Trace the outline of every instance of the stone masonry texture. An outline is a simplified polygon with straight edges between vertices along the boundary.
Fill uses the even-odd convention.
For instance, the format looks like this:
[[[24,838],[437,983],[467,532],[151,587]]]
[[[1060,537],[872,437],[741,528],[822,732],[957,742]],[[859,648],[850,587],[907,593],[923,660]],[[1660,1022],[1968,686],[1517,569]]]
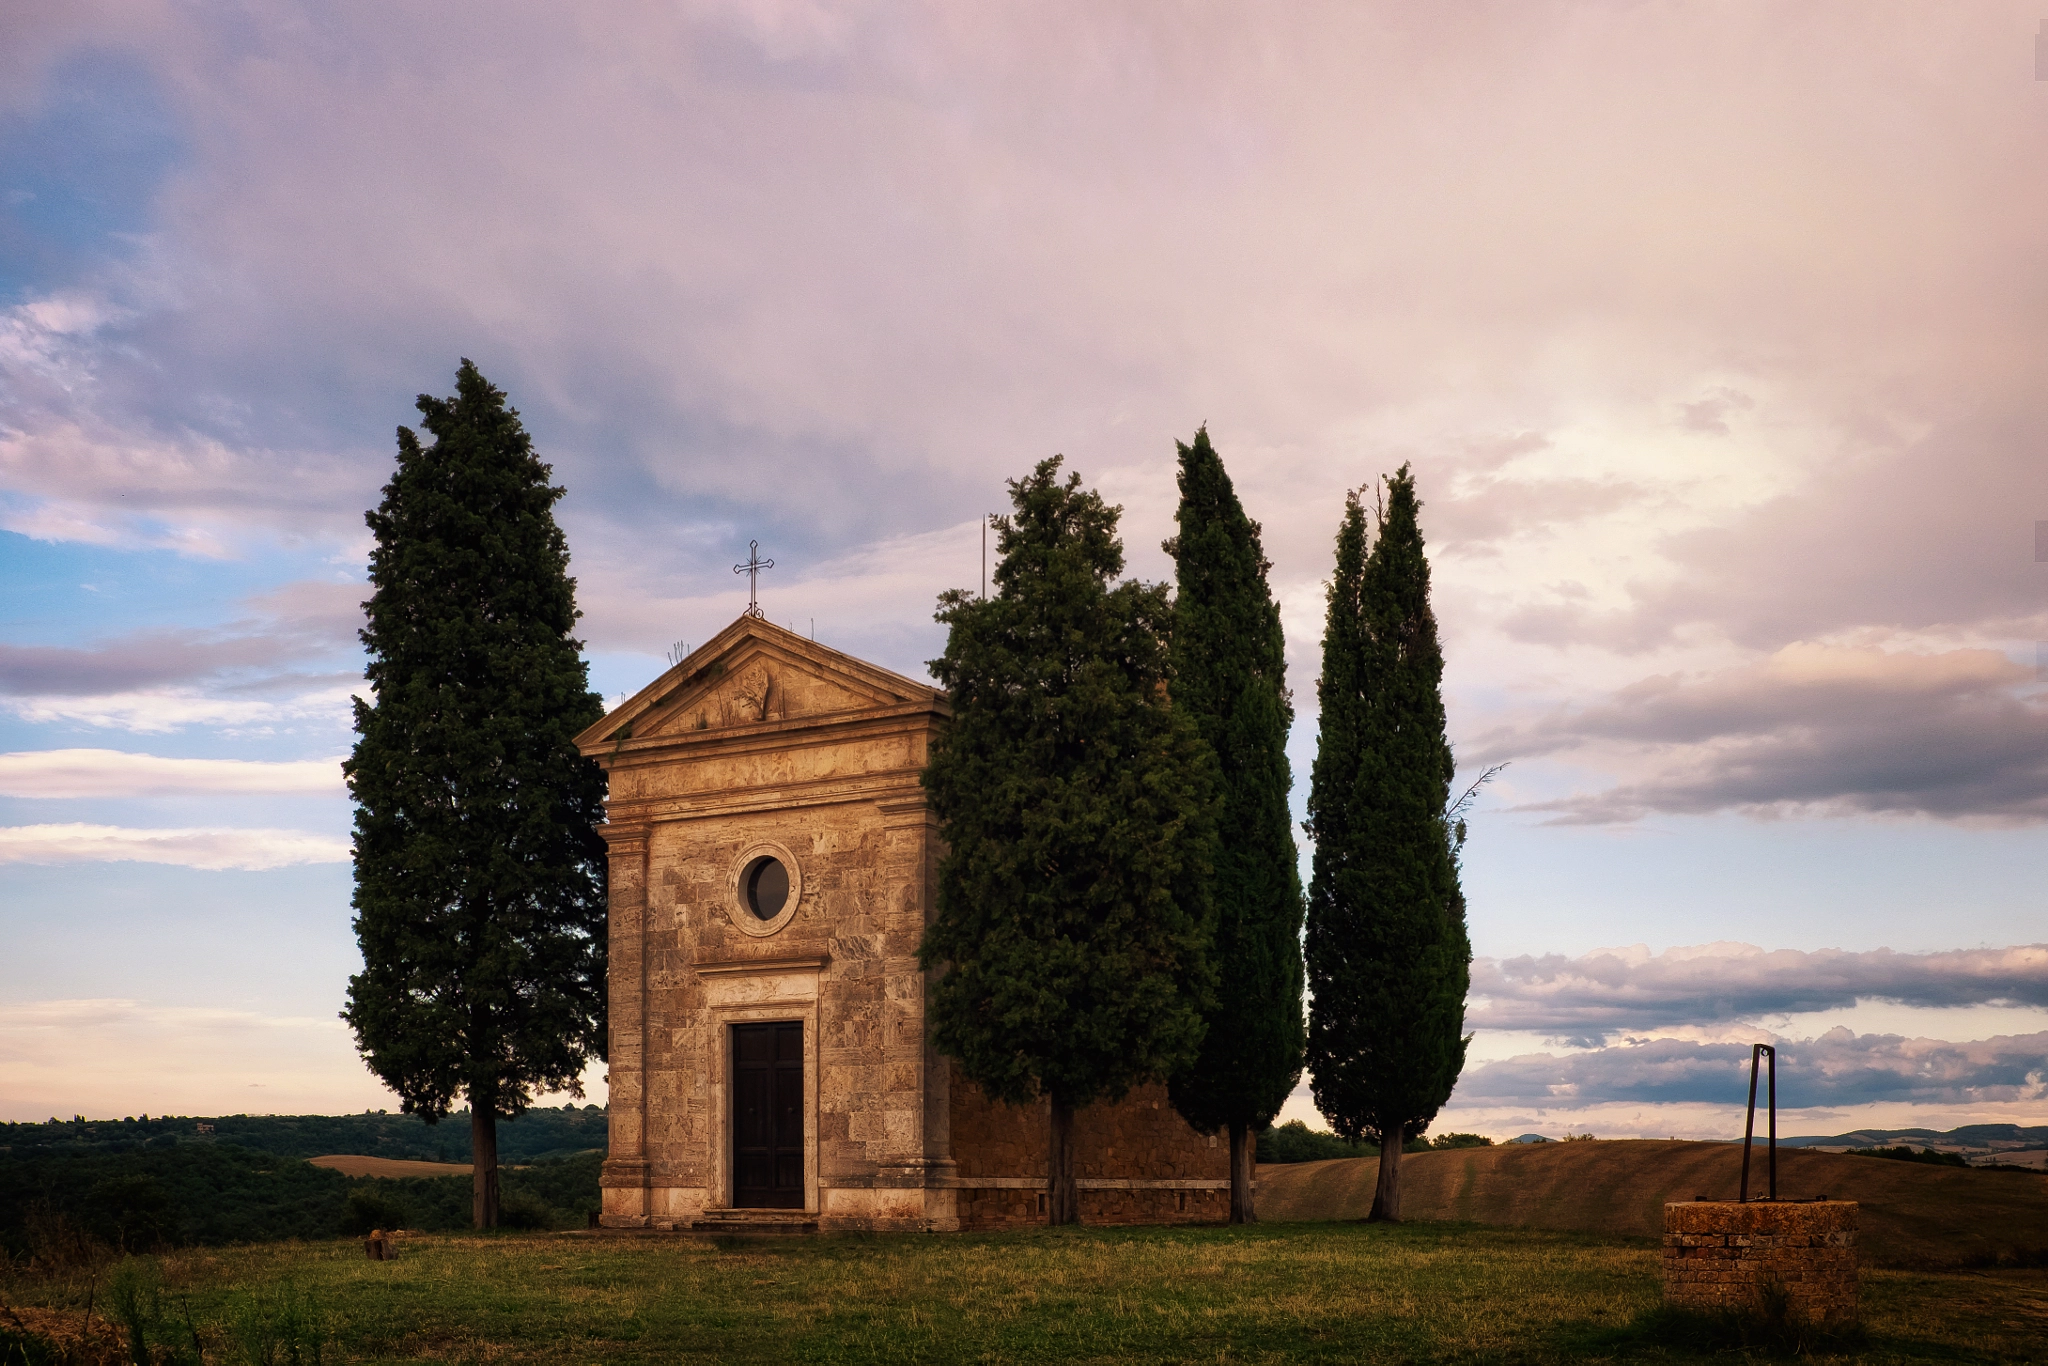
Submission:
[[[804,1024],[803,1221],[820,1229],[948,1230],[1038,1221],[1046,1164],[1045,1109],[992,1105],[927,1043],[918,945],[934,911],[939,836],[919,781],[932,742],[950,718],[944,694],[753,618],[742,618],[579,737],[581,749],[608,770],[611,1139],[602,1178],[607,1226],[683,1228],[770,1217],[732,1208],[730,1058],[733,1025],[792,1020]],[[1195,1134],[1154,1086],[1077,1114],[1082,1215],[1089,1223],[1220,1220],[1227,1214],[1228,1144]],[[741,904],[740,871],[763,851],[791,865],[791,905],[765,922]]]
[[[1793,1316],[1814,1322],[1840,1322],[1857,1317],[1858,1272],[1856,1244],[1860,1207],[1853,1201],[1810,1202],[1704,1201],[1666,1204],[1663,1260],[1664,1294],[1668,1304],[1702,1311],[1755,1309],[1767,1286],[1782,1287]]]

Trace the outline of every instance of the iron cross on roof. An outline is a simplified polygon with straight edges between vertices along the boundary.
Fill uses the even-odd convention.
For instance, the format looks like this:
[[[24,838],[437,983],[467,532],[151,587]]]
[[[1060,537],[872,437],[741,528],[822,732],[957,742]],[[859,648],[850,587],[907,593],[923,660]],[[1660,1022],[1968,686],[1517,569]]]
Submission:
[[[749,599],[748,616],[759,618],[764,615],[759,607],[757,599],[758,573],[762,570],[775,567],[773,559],[762,560],[758,553],[758,541],[750,540],[750,553],[749,560],[733,567],[735,574],[747,573],[749,577]]]

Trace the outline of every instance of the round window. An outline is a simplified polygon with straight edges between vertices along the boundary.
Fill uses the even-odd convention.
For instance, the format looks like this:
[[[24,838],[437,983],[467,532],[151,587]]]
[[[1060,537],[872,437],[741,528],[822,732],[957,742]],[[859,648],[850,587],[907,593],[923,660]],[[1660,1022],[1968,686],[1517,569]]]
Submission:
[[[744,870],[741,881],[745,906],[761,921],[771,920],[781,913],[788,899],[790,884],[788,871],[778,859],[764,855],[751,861]]]

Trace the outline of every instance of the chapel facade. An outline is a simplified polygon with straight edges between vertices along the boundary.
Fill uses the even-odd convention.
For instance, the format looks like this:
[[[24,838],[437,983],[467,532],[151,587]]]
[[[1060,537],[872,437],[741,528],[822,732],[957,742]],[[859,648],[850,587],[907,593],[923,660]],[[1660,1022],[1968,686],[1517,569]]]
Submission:
[[[935,911],[940,836],[919,778],[950,713],[944,691],[853,658],[753,616],[743,616],[577,738],[608,773],[610,1142],[602,1178],[605,1226],[729,1231],[777,1226],[809,1230],[954,1230],[1042,1220],[1047,1166],[1047,1110],[994,1104],[928,1043],[918,945]],[[1082,1220],[1096,1223],[1219,1220],[1228,1215],[1228,1144],[1195,1133],[1153,1085],[1075,1116]]]

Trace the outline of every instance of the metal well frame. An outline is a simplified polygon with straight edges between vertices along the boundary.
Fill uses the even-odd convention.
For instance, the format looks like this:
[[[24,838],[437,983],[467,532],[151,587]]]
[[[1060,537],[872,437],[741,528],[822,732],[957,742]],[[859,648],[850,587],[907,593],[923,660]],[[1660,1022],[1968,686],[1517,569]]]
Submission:
[[[1768,1044],[1754,1044],[1752,1051],[1752,1065],[1749,1089],[1739,1196],[1739,1202],[1749,1202],[1748,1188],[1758,1079],[1762,1058],[1767,1055],[1770,1060],[1768,1080],[1768,1194],[1757,1199],[1773,1201],[1777,1200],[1776,1156],[1775,1047]]]

